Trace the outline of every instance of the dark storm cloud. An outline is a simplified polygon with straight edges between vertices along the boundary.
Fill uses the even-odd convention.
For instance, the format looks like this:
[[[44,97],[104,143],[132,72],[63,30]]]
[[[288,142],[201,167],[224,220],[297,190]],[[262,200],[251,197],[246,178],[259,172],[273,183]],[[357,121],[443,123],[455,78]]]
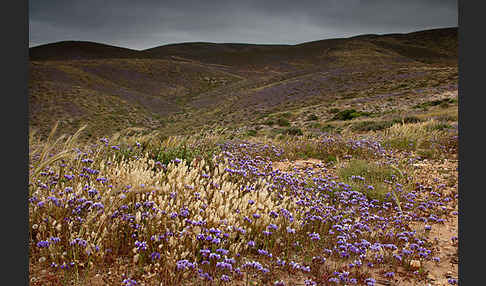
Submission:
[[[218,42],[273,43],[293,44],[328,38],[345,37],[368,33],[378,34],[408,32],[424,29],[457,26],[457,1],[433,0],[426,1],[372,0],[367,1],[351,0],[327,0],[223,1],[173,1],[95,0],[71,1],[29,0],[30,33],[30,46],[65,40],[82,40],[99,42],[137,49],[143,49],[170,43],[195,41]]]

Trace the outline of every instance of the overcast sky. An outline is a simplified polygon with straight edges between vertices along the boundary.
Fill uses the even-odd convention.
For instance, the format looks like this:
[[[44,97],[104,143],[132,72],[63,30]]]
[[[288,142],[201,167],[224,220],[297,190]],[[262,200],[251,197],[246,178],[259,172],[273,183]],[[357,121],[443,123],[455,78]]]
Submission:
[[[227,42],[270,44],[294,44],[330,38],[348,37],[363,34],[403,33],[426,29],[457,26],[458,21],[457,0],[430,0],[426,1],[410,0],[253,0],[248,1],[200,0],[84,0],[80,1],[58,0],[29,0],[29,47],[53,42],[69,40],[91,41],[140,50],[171,43],[203,41],[220,43]]]

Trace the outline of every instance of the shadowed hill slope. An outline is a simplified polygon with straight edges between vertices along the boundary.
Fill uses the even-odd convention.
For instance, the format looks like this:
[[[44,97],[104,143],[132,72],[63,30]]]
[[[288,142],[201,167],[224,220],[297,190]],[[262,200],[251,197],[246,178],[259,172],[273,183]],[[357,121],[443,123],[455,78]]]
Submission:
[[[52,43],[29,48],[29,56],[31,61],[60,60],[100,59],[111,58],[133,58],[138,57],[141,55],[139,51],[126,48],[118,47],[99,43],[84,41],[64,41],[60,42]]]

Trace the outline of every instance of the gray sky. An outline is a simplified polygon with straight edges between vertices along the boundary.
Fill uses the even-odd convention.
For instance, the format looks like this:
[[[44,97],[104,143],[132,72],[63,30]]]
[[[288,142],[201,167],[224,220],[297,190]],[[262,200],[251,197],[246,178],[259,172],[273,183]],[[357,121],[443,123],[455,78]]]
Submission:
[[[54,42],[68,40],[91,41],[135,49],[145,49],[172,43],[203,41],[221,43],[226,42],[272,44],[294,44],[330,38],[348,37],[363,34],[403,33],[426,29],[458,26],[457,0],[430,0],[426,1],[410,0],[253,0],[246,1],[214,0],[85,0],[80,1],[56,0],[29,0],[29,47]]]

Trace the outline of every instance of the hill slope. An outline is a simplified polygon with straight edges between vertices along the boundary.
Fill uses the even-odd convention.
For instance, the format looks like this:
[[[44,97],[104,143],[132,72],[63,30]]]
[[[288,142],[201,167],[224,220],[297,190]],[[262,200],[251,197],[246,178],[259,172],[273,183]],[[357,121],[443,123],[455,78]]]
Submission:
[[[139,51],[130,49],[92,42],[82,41],[64,41],[60,42],[52,43],[29,48],[29,56],[31,61],[60,60],[98,59],[109,58],[134,58],[140,55]]]
[[[149,129],[163,129],[167,134],[193,131],[208,126],[222,125],[233,128],[261,123],[264,117],[281,112],[291,112],[297,115],[311,106],[324,118],[333,117],[327,110],[336,104],[345,105],[352,101],[369,102],[358,108],[373,110],[382,105],[381,101],[373,100],[387,97],[417,99],[457,88],[457,28],[444,28],[404,34],[366,35],[342,39],[330,39],[294,45],[270,45],[195,43],[172,44],[140,51],[87,42],[61,42],[30,48],[29,117],[30,125],[46,133],[55,120],[60,120],[65,127],[74,129],[84,122],[90,122],[92,136],[106,134],[134,126]]]

